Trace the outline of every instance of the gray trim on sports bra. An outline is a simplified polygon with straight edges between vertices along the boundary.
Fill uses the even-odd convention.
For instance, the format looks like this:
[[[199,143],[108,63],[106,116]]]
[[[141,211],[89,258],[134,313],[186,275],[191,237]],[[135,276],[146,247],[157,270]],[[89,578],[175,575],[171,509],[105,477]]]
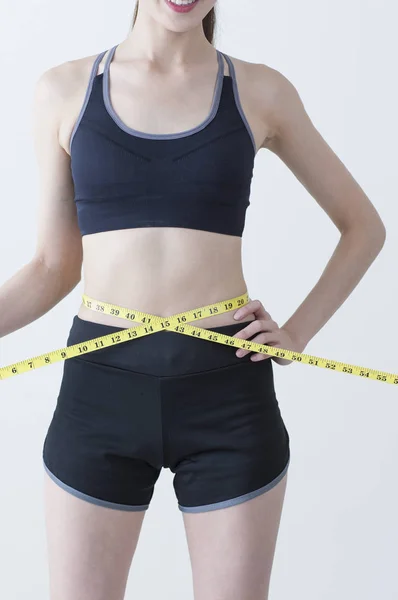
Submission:
[[[218,64],[218,70],[211,109],[209,114],[205,120],[194,128],[180,132],[169,134],[156,134],[146,133],[129,127],[122,121],[114,110],[110,98],[110,90],[109,75],[110,65],[118,45],[115,45],[109,52],[107,59],[104,66],[103,79],[103,94],[105,106],[108,113],[111,117],[121,129],[128,133],[139,137],[151,139],[176,139],[188,136],[205,128],[217,114],[221,97],[223,79],[224,77],[224,63],[222,57],[224,57],[229,67],[229,76],[232,79],[235,102],[242,119],[250,136],[255,155],[257,151],[256,144],[252,130],[249,124],[241,104],[234,65],[230,57],[216,49]],[[107,49],[98,55],[93,64],[83,103],[70,137],[69,148],[71,149],[74,137],[83,116],[89,100],[95,78],[100,64],[107,51]]]
[[[231,59],[228,55],[224,54],[223,55],[228,63],[230,76],[232,77],[234,95],[237,107],[244,122],[252,141],[255,154],[257,151],[256,142],[251,128],[242,107],[239,94],[237,82],[235,69]]]
[[[85,95],[83,104],[80,111],[76,122],[71,134],[69,144],[69,149],[71,149],[72,144],[74,136],[81,121],[89,100],[93,85],[93,83],[98,71],[99,65],[101,62],[107,51],[104,51],[98,55],[93,64],[91,71],[90,76]]]
[[[143,132],[127,126],[120,118],[114,110],[110,98],[110,91],[109,74],[111,61],[118,46],[116,45],[110,51],[104,66],[103,89],[103,94],[105,106],[108,112],[111,117],[121,129],[130,134],[139,137],[151,139],[176,139],[188,136],[205,128],[208,124],[216,115],[219,105],[221,96],[224,73],[224,65],[221,54],[217,49],[218,71],[217,76],[210,113],[204,121],[191,129],[180,132],[167,134],[154,134]]]

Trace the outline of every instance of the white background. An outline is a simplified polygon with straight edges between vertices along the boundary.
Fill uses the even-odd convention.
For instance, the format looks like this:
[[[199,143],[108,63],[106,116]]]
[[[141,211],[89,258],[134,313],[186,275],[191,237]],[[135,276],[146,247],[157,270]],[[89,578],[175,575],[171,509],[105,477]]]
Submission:
[[[308,0],[279,2],[220,0],[217,47],[233,56],[267,64],[279,70],[295,84],[315,125],[353,174],[377,208],[387,228],[387,240],[381,254],[343,307],[305,349],[308,353],[398,373],[397,331],[398,184],[397,151],[397,9],[394,0]],[[397,515],[398,387],[299,364],[282,367],[274,363],[277,396],[291,439],[292,460],[273,573],[271,600],[394,600],[398,597],[396,570],[398,519]],[[1,0],[0,21],[1,59],[0,154],[1,207],[0,216],[0,284],[30,259],[35,246],[37,195],[37,175],[31,135],[31,109],[34,83],[44,70],[66,60],[100,52],[126,37],[133,10],[133,0],[105,1]],[[48,599],[42,492],[41,446],[56,402],[62,367],[60,363],[0,383],[0,533],[0,595],[8,600]],[[338,230],[282,162],[265,149],[257,156],[244,242],[244,268],[250,296],[260,298],[279,325],[291,315],[316,282],[338,242]],[[130,575],[126,599],[192,600],[191,575],[181,515],[177,508],[169,471],[163,471],[144,525]],[[82,285],[40,320],[1,340],[0,361],[3,365],[63,346],[82,291]]]

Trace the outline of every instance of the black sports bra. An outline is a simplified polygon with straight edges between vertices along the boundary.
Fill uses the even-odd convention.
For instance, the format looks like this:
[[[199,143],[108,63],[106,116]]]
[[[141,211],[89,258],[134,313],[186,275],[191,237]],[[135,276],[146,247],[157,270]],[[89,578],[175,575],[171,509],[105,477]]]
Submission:
[[[127,127],[116,114],[111,103],[109,89],[109,68],[117,46],[109,51],[103,74],[97,74],[99,64],[107,51],[101,53],[94,62],[83,105],[72,133],[70,145],[72,174],[74,185],[79,227],[83,235],[119,229],[149,227],[181,227],[237,236],[242,236],[249,199],[256,150],[253,134],[241,107],[233,63],[229,57],[217,50],[218,72],[210,114],[203,122],[191,129],[179,133],[163,134],[150,134]],[[228,61],[230,75],[225,75],[222,55]]]

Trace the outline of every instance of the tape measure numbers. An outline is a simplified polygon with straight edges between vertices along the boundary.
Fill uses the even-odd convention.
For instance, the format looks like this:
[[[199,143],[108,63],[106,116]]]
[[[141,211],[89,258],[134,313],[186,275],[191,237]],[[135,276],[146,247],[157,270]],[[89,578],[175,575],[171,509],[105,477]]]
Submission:
[[[126,328],[114,333],[109,334],[47,353],[0,368],[0,380],[37,369],[37,368],[148,335],[164,330],[168,330],[222,344],[293,361],[300,363],[341,372],[387,383],[398,385],[398,374],[390,373],[320,357],[245,340],[189,324],[188,323],[207,317],[232,311],[248,303],[249,298],[247,293],[237,297],[166,317],[161,317],[93,299],[83,294],[83,304],[91,310],[141,323],[131,328]]]

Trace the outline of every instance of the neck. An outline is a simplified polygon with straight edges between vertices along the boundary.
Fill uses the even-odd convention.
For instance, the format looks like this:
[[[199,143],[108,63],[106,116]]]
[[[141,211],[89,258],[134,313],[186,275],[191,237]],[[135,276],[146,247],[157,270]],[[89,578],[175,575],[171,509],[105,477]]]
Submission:
[[[136,21],[132,30],[119,47],[120,54],[125,52],[130,58],[143,59],[170,67],[198,63],[207,59],[212,60],[214,56],[214,49],[205,36],[202,23],[187,32],[175,32],[167,29],[143,10],[139,10]]]

